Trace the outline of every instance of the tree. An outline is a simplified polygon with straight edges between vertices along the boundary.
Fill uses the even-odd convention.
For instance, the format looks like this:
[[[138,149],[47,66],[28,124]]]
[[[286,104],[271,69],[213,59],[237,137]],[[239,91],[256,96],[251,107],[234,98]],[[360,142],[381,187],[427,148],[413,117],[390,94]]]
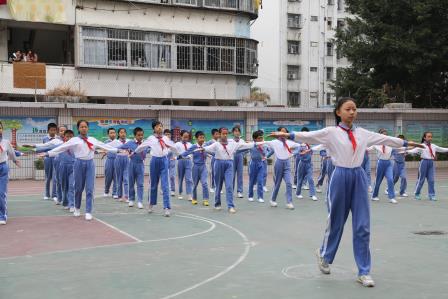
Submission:
[[[21,129],[22,129],[23,126],[20,120],[12,119],[2,120],[3,125],[5,129],[11,129],[11,135],[12,141],[11,139],[11,144],[15,149],[17,146],[17,131]]]
[[[346,0],[349,12],[356,16],[345,20],[347,26],[341,26],[337,29],[336,40],[339,55],[346,57],[352,63],[349,68],[338,70],[338,75],[334,85],[338,96],[346,96],[350,95],[356,98],[361,107],[381,107],[384,101],[411,102],[414,107],[448,107],[448,0],[402,0],[398,1],[378,0]],[[382,99],[373,101],[368,98],[377,95]]]

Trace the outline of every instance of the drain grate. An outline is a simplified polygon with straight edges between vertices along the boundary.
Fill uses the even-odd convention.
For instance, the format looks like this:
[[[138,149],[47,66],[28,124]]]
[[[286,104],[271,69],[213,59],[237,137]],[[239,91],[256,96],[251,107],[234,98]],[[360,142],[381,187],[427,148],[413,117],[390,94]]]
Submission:
[[[444,235],[448,234],[446,231],[434,230],[429,230],[427,231],[421,231],[413,232],[414,234],[419,235]]]

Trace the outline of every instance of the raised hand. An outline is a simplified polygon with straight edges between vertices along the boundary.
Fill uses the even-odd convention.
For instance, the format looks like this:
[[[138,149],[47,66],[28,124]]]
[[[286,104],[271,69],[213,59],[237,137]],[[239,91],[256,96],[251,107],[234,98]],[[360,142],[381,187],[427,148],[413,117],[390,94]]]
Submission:
[[[279,132],[270,132],[272,133],[268,136],[273,137],[277,138],[280,137],[288,138],[290,135],[289,133]]]

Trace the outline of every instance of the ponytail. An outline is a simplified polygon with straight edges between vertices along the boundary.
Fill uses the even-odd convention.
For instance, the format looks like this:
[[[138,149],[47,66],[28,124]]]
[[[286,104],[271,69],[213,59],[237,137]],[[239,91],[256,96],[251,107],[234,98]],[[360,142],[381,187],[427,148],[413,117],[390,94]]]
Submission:
[[[349,101],[351,101],[355,103],[355,101],[353,98],[349,97],[341,97],[343,98],[339,98],[335,105],[334,113],[336,124],[336,126],[342,121],[340,117],[337,115],[337,111],[341,108],[343,104]]]

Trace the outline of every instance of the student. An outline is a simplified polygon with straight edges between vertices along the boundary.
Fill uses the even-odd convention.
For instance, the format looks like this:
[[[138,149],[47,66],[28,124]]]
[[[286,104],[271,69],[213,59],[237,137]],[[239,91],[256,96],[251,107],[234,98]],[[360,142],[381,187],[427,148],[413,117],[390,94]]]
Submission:
[[[128,179],[129,183],[129,202],[128,206],[133,208],[134,204],[136,195],[135,190],[135,183],[137,186],[137,205],[138,209],[143,209],[144,178],[144,161],[146,158],[147,151],[143,151],[137,154],[133,154],[137,148],[137,147],[141,145],[144,137],[144,132],[142,128],[136,127],[133,131],[134,139],[120,146],[120,150],[127,150],[131,153],[128,173],[129,175]]]
[[[418,177],[416,185],[415,194],[415,200],[421,200],[421,190],[423,186],[425,179],[428,181],[428,186],[429,200],[436,201],[436,197],[434,185],[435,168],[434,161],[437,160],[437,152],[448,152],[448,148],[444,148],[431,143],[433,136],[432,132],[425,132],[422,137],[422,141],[424,148],[416,148],[412,150],[408,151],[408,153],[413,154],[420,154],[422,160],[420,162],[418,173]]]
[[[211,169],[210,173],[211,173],[210,183],[211,187],[210,189],[210,193],[214,193],[215,191],[216,186],[215,183],[215,171],[214,167],[215,163],[215,157],[212,155],[210,167]],[[215,128],[211,130],[212,140],[208,141],[206,144],[206,146],[213,144],[214,142],[218,142],[220,137],[220,134],[218,129]]]
[[[276,161],[274,167],[274,186],[272,196],[270,202],[271,207],[277,207],[276,199],[281,185],[282,180],[284,180],[286,185],[286,208],[292,210],[295,208],[292,202],[292,193],[291,170],[290,158],[292,157],[293,150],[301,146],[297,143],[293,142],[282,137],[278,137],[277,139],[270,141],[265,142],[273,151],[276,157]],[[277,131],[287,135],[288,131],[285,127],[279,127]]]
[[[254,143],[231,142],[227,139],[228,133],[228,128],[219,128],[220,140],[208,146],[204,147],[204,150],[215,155],[215,174],[216,182],[215,203],[215,210],[221,210],[221,190],[224,182],[225,182],[227,206],[229,213],[236,213],[236,211],[233,200],[234,162],[233,164],[234,155],[237,151],[251,148]]]
[[[154,134],[146,139],[143,143],[136,148],[135,153],[139,153],[144,151],[148,148],[151,148],[150,174],[150,201],[148,209],[149,214],[153,212],[153,208],[157,203],[157,190],[160,179],[161,181],[163,196],[164,216],[169,218],[171,210],[168,177],[169,162],[167,157],[171,149],[176,155],[175,144],[165,136],[162,135],[163,131],[163,124],[159,121],[153,121],[152,126]]]
[[[384,145],[373,145],[369,150],[373,149],[377,152],[378,158],[375,183],[372,198],[373,201],[379,201],[378,195],[381,183],[384,177],[386,178],[387,182],[387,191],[390,203],[397,204],[395,197],[394,187],[393,180],[393,166],[391,160],[392,148],[388,146]],[[380,134],[387,135],[387,129],[380,129],[378,133]]]
[[[64,209],[68,210],[73,213],[74,211],[74,177],[73,172],[74,168],[75,158],[71,150],[68,150],[58,155],[60,161],[59,174],[59,180],[61,184],[62,192],[62,204]],[[72,130],[66,130],[64,133],[64,142],[67,142],[74,137],[74,133]]]
[[[264,203],[264,198],[263,194],[264,190],[264,182],[265,174],[267,170],[265,166],[265,162],[270,151],[268,145],[255,144],[250,150],[250,154],[251,158],[249,166],[249,188],[248,201],[254,201],[254,186],[257,185],[257,192],[258,202]],[[263,131],[259,130],[252,133],[253,140],[258,143],[263,142]]]
[[[239,198],[243,198],[243,176],[244,158],[244,154],[241,152],[236,151],[234,159],[233,161],[234,167],[234,171],[233,184],[235,189],[235,180],[236,178],[237,188],[237,197]],[[232,130],[233,139],[229,140],[235,142],[239,144],[245,144],[245,141],[242,139],[241,134],[241,130],[239,126],[234,126]]]
[[[117,194],[116,173],[115,168],[116,154],[109,152],[106,154],[107,158],[106,159],[104,173],[105,171],[105,186],[104,197],[109,197],[110,188],[112,184],[112,198],[118,198]],[[114,127],[109,127],[107,132],[109,139],[105,143],[107,144],[116,141],[116,131]]]
[[[317,178],[316,190],[317,194],[322,192],[321,188],[323,185],[326,175],[328,178],[328,169],[329,169],[328,165],[331,160],[327,153],[327,151],[323,146],[321,147],[316,146],[311,149],[314,151],[319,151],[319,156],[320,154],[321,160],[320,171],[318,179]]]
[[[300,152],[300,147],[299,147],[292,149],[292,154],[294,158],[294,174],[292,186],[293,189],[297,189],[296,182],[297,184],[298,176],[298,170],[301,157]]]
[[[176,163],[177,157],[174,156],[172,152],[171,151],[168,155],[169,163],[169,183],[171,192],[171,196],[174,197],[175,195],[175,188],[176,168]],[[171,140],[171,130],[169,129],[165,129],[164,131],[164,135],[170,140]]]
[[[330,274],[329,264],[332,264],[340,242],[344,226],[350,211],[352,212],[353,234],[353,245],[355,258],[358,268],[358,282],[367,287],[373,287],[375,283],[370,275],[371,262],[369,245],[370,235],[370,215],[368,195],[368,184],[366,174],[361,166],[367,147],[373,145],[385,145],[397,148],[409,145],[418,145],[397,138],[375,133],[357,127],[353,124],[357,115],[357,108],[354,100],[350,98],[341,98],[337,103],[334,111],[336,118],[337,126],[311,132],[297,132],[291,134],[281,133],[272,133],[276,137],[288,137],[310,143],[323,144],[331,153],[335,169],[331,177],[327,199],[330,210],[328,218],[328,225],[322,246],[317,251],[319,269],[325,274]]]
[[[371,181],[371,166],[369,154],[369,150],[367,149],[364,155],[362,164],[361,166],[364,170],[366,172],[368,184],[368,191],[369,193],[373,192]]]
[[[3,125],[0,121],[0,225],[6,225],[8,216],[7,209],[7,189],[9,178],[9,168],[7,162],[8,158],[13,161],[13,163],[20,167],[20,163],[17,159],[13,148],[9,141],[3,138]]]
[[[185,178],[186,192],[187,200],[192,201],[192,191],[193,187],[192,170],[192,164],[191,157],[187,156],[182,156],[183,153],[189,149],[193,145],[188,141],[191,139],[189,131],[182,130],[180,134],[181,137],[181,141],[176,143],[175,146],[176,150],[179,154],[178,161],[178,178],[179,190],[178,199],[183,199],[183,183]]]
[[[88,135],[89,128],[87,120],[79,120],[77,123],[77,128],[80,136],[71,139],[65,143],[47,152],[44,156],[53,157],[68,150],[75,156],[74,169],[75,208],[74,213],[75,218],[80,216],[80,212],[82,196],[84,189],[86,190],[86,210],[85,219],[89,221],[93,219],[92,215],[94,195],[95,167],[93,159],[94,157],[95,148],[101,148],[108,151],[117,153],[117,149],[101,142],[95,138]]]
[[[399,149],[393,149],[392,151],[392,155],[394,159],[393,171],[394,185],[398,182],[399,178],[400,180],[400,189],[399,193],[400,197],[409,197],[406,193],[407,183],[407,177],[405,164],[406,148],[401,148]],[[404,135],[398,135],[397,137],[401,139],[406,140],[405,139]]]
[[[268,192],[269,190],[267,187],[268,166],[268,159],[275,153],[269,148],[271,147],[267,147],[266,150],[267,150],[266,159],[263,160],[263,168],[264,172],[263,177],[263,190],[264,192]],[[261,133],[262,131],[264,135],[264,133],[262,130]]]
[[[313,178],[313,169],[312,158],[313,152],[309,144],[303,142],[300,146],[300,159],[297,171],[297,183],[296,181],[297,186],[296,195],[298,199],[302,199],[304,197],[301,195],[302,185],[303,183],[308,182],[309,190],[310,190],[309,195],[313,201],[317,201],[319,199],[315,195],[315,188]],[[309,132],[309,129],[307,127],[303,127],[301,131],[304,132]]]
[[[121,202],[128,202],[129,194],[129,172],[128,174],[129,168],[129,159],[128,155],[124,154],[120,154],[116,156],[114,167],[116,179],[117,189],[117,194],[114,198]],[[129,141],[126,137],[127,136],[127,132],[125,128],[118,128],[118,138],[107,144],[115,148],[119,148],[123,145]]]
[[[208,180],[208,172],[206,164],[207,154],[202,150],[205,145],[205,135],[202,131],[198,131],[194,134],[197,141],[197,144],[192,145],[188,150],[180,155],[184,158],[190,155],[193,155],[193,166],[192,170],[193,184],[193,195],[192,204],[197,206],[198,200],[197,191],[197,187],[200,180],[202,185],[202,189],[203,199],[202,204],[205,206],[209,206],[209,194],[207,178]]]
[[[53,198],[55,202],[56,205],[60,205],[62,202],[62,186],[60,181],[59,180],[60,175],[59,173],[60,165],[60,161],[58,156],[56,156],[53,161],[53,179],[56,185],[56,189],[57,199]],[[58,134],[57,139],[58,139],[63,142],[64,140],[64,134],[67,129],[66,126],[59,126],[58,129]]]

